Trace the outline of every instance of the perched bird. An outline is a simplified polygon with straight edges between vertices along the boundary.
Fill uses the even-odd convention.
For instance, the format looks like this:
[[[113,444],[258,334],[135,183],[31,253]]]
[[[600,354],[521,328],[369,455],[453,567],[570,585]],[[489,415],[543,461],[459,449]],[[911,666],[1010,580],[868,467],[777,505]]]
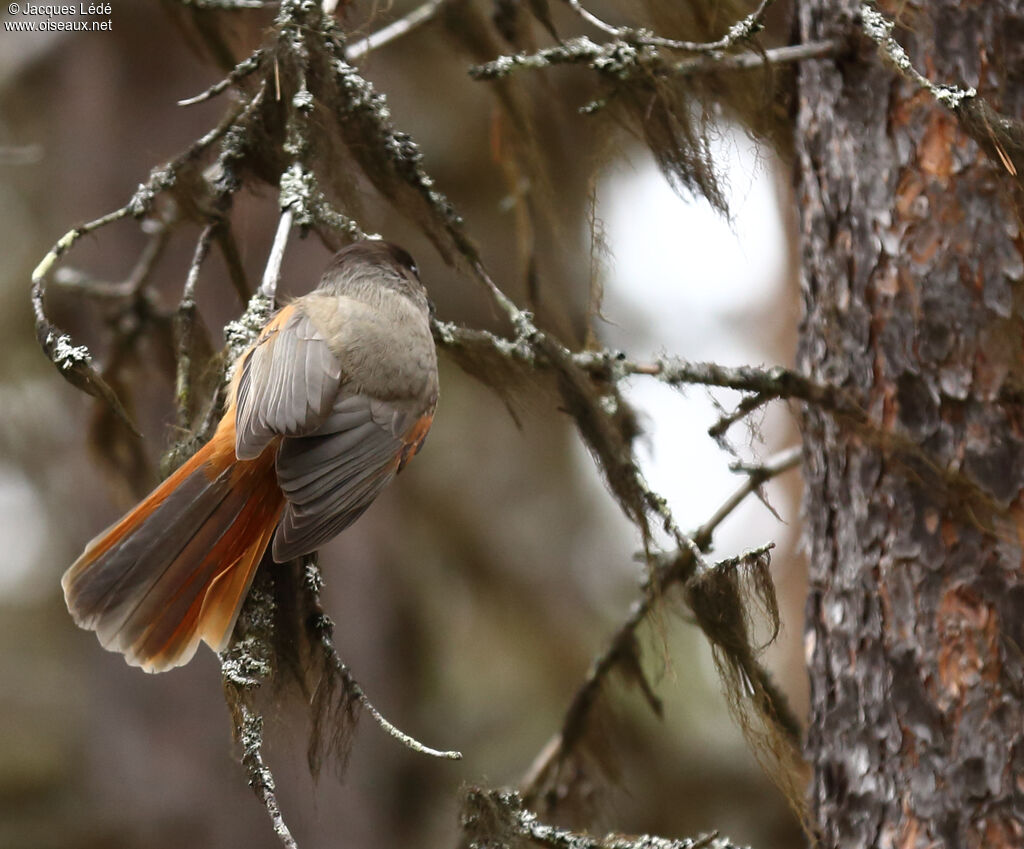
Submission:
[[[128,663],[152,673],[188,663],[202,640],[218,651],[225,647],[267,545],[278,564],[314,551],[355,521],[421,447],[431,424],[438,396],[436,353],[429,322],[429,301],[411,256],[399,247],[380,241],[360,241],[336,253],[315,290],[278,311],[237,363],[228,394],[227,409],[212,439],[126,516],[90,542],[61,579],[68,608],[77,625],[95,631],[104,648],[123,653]]]

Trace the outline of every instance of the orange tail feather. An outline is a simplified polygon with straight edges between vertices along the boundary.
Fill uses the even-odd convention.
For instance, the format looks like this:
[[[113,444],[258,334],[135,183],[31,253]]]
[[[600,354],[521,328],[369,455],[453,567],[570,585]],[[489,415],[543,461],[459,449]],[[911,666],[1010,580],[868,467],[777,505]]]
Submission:
[[[61,579],[67,605],[77,625],[95,631],[105,649],[122,652],[128,662],[153,673],[182,665],[192,658],[201,639],[218,651],[226,645],[256,570],[280,516],[284,500],[274,472],[275,445],[253,461],[237,461],[234,452],[234,410],[230,410],[212,440],[128,514],[90,543]]]

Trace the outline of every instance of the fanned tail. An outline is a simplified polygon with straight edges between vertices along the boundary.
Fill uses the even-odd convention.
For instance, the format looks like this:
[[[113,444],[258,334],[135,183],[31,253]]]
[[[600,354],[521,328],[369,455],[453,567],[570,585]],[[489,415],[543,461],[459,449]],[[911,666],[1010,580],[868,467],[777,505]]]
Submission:
[[[273,470],[276,445],[271,445],[254,461],[235,460],[233,419],[228,416],[212,440],[127,515],[89,543],[82,555],[63,575],[62,584],[68,608],[78,626],[95,631],[104,648],[123,653],[129,664],[157,673],[189,662],[202,639],[218,652],[226,646],[257,567],[272,536],[284,501]]]

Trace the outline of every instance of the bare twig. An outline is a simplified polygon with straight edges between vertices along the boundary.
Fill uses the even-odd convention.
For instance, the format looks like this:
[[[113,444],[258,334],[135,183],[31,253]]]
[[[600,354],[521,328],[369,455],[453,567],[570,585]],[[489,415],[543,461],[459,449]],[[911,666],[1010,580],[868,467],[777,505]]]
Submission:
[[[460,751],[437,749],[426,745],[399,729],[385,717],[373,704],[346,664],[341,659],[333,643],[333,622],[321,609],[314,623],[315,636],[329,661],[333,672],[338,675],[344,685],[344,692],[370,713],[379,726],[389,735],[413,751],[443,759],[457,760],[463,758]],[[314,588],[319,586],[321,582],[316,565],[307,565],[307,570],[312,569],[314,573],[311,582],[307,577],[307,585],[311,584]],[[319,610],[318,590],[314,589],[314,603]]]
[[[215,236],[229,273],[229,279],[239,299],[240,303],[244,305],[248,300],[251,293],[242,260],[229,222],[226,218],[220,227],[216,227]]]
[[[194,333],[196,318],[195,290],[201,266],[205,260],[217,228],[217,224],[209,224],[203,230],[197,242],[193,258],[188,271],[175,319],[175,326],[177,338],[177,364],[176,387],[177,417],[178,425],[183,431],[189,429],[193,404],[191,383],[193,366]]]
[[[731,566],[740,561],[735,558],[728,558],[712,565],[705,564],[701,553],[709,549],[715,529],[748,496],[769,480],[794,467],[799,460],[799,445],[775,456],[749,472],[747,482],[719,507],[708,521],[692,534],[685,536],[683,544],[674,554],[664,557],[648,582],[643,596],[632,604],[628,615],[615,632],[605,650],[595,658],[564,716],[560,730],[541,751],[521,781],[520,787],[527,801],[534,799],[553,769],[574,747],[584,731],[591,711],[609,674],[623,662],[635,658],[636,632],[671,585],[685,583],[698,573]],[[778,707],[779,714],[785,716],[790,713],[785,707]],[[774,693],[780,704],[785,704],[781,694]],[[790,723],[798,730],[799,726],[794,720]],[[747,551],[739,559],[750,557]]]
[[[227,76],[198,95],[178,101],[178,106],[189,106],[203,102],[216,96],[232,85],[258,69],[263,53],[263,49],[257,49],[248,57],[239,63],[235,67]]]
[[[293,221],[293,213],[290,206],[282,210],[272,246],[259,290],[261,296],[274,302],[276,298],[277,287],[281,276],[281,267],[284,253]]]
[[[115,300],[136,297],[144,286],[163,251],[170,235],[170,228],[161,225],[153,233],[140,254],[139,258],[126,279],[118,282],[96,280],[77,269],[65,266],[57,268],[53,274],[53,283],[62,288],[72,289],[89,297],[104,300]]]
[[[348,62],[355,62],[362,58],[370,52],[377,49],[413,31],[436,16],[438,12],[447,0],[428,0],[403,17],[382,28],[362,39],[347,46],[345,50],[345,57]]]
[[[45,290],[47,277],[59,261],[82,237],[130,216],[140,218],[149,212],[158,194],[171,188],[177,180],[180,169],[200,156],[207,148],[224,135],[239,117],[245,115],[245,107],[238,106],[231,110],[219,124],[191,145],[180,155],[163,166],[153,169],[147,182],[139,186],[130,200],[119,209],[71,230],[58,240],[32,273],[32,299],[37,337],[45,352],[65,378],[86,391],[106,401],[131,428],[135,429],[114,393],[91,366],[92,356],[87,347],[74,345],[69,336],[50,323],[45,313]]]
[[[569,6],[586,21],[596,28],[601,30],[606,33],[618,37],[626,28],[615,27],[608,24],[589,11],[577,0],[566,0]]]
[[[708,429],[708,435],[717,440],[721,440],[731,426],[751,413],[778,397],[769,393],[758,392],[744,398],[731,413],[721,416],[718,421]]]
[[[705,73],[714,73],[751,70],[823,58],[836,55],[839,49],[837,42],[830,40],[823,40],[762,50],[731,54],[706,56],[680,61],[666,66],[662,71],[679,76],[690,76]]]
[[[371,716],[386,733],[413,751],[441,759],[458,760],[463,757],[462,753],[456,750],[443,750],[428,746],[398,728],[385,717],[371,702],[365,692],[352,675],[348,667],[339,658],[333,644],[324,646],[334,658],[336,672],[345,681],[348,691]]]
[[[134,213],[131,201],[121,208],[101,217],[71,230],[61,237],[37,266],[32,274],[32,281],[34,285],[40,285],[46,276],[63,255],[82,237],[110,224],[123,219]],[[45,320],[45,316],[38,311],[35,318]]]
[[[195,312],[195,290],[201,266],[209,252],[210,245],[214,237],[217,226],[216,224],[209,224],[203,230],[197,243],[193,258],[188,271],[181,300],[179,304],[179,312]]]
[[[699,545],[705,546],[709,544],[716,529],[749,495],[755,492],[766,482],[800,465],[802,454],[802,446],[796,445],[774,455],[760,465],[739,469],[747,474],[747,479],[715,512],[693,535]]]
[[[763,28],[763,18],[768,8],[775,0],[762,0],[754,11],[731,26],[725,35],[718,40],[707,42],[683,41],[656,36],[645,30],[638,30],[627,27],[616,27],[608,24],[583,7],[579,0],[567,0],[568,4],[585,20],[592,25],[617,39],[639,45],[691,52],[712,54],[728,50],[739,41],[749,39]]]

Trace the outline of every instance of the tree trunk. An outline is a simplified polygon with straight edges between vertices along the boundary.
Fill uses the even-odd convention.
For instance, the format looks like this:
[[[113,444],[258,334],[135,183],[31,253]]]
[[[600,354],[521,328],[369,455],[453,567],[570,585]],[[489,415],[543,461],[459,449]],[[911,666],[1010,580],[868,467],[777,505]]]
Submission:
[[[857,2],[801,0],[799,14],[802,39],[851,38],[855,51],[840,60],[804,63],[799,89],[797,194],[802,208],[805,316],[798,354],[801,368],[817,381],[842,386],[866,412],[871,424],[865,427],[812,408],[803,415],[810,582],[805,634],[812,691],[808,754],[813,770],[811,811],[824,847],[1024,847],[1024,716],[1021,648],[1024,644],[1024,577],[1016,531],[1024,473],[1022,247],[1019,184],[963,133],[951,113],[885,67],[870,42],[856,37]],[[1001,113],[1020,119],[1024,102],[1024,9],[1016,0],[891,2],[879,9],[900,24],[892,35],[907,48],[914,66],[935,82],[971,85]]]

